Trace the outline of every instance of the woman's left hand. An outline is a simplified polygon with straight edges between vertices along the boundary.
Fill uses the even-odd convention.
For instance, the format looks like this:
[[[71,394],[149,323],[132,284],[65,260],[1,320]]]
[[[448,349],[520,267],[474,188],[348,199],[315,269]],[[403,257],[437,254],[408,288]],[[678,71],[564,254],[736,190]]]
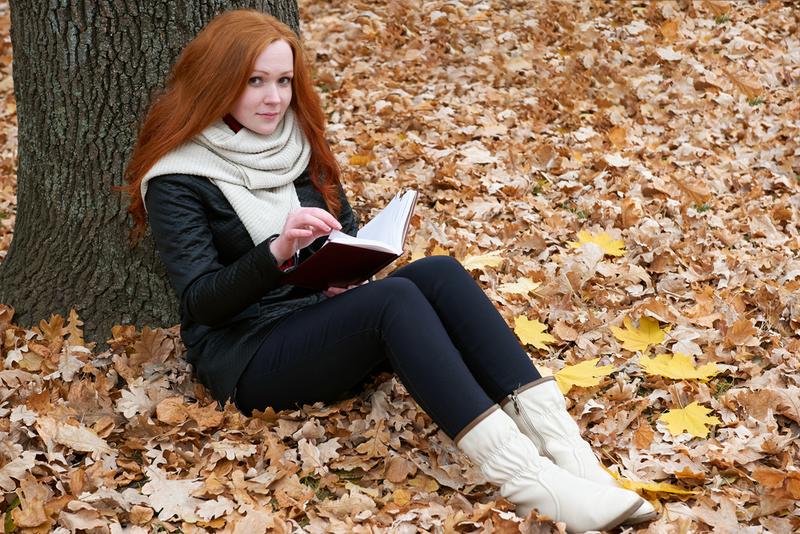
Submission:
[[[332,297],[343,293],[351,289],[367,283],[369,281],[364,281],[363,283],[351,285],[347,287],[330,287],[326,290],[323,291],[323,294],[328,297]]]

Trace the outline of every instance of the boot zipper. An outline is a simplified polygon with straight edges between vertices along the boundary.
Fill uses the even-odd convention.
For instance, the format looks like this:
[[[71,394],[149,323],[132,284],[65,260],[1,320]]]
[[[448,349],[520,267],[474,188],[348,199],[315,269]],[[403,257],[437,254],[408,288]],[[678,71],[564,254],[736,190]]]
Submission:
[[[528,414],[521,409],[519,404],[518,397],[515,390],[510,395],[516,412],[522,419],[528,430],[535,435],[539,442],[537,446],[541,449],[540,452],[550,459],[553,460],[552,456],[547,448],[546,443],[542,435],[538,431],[529,419]]]

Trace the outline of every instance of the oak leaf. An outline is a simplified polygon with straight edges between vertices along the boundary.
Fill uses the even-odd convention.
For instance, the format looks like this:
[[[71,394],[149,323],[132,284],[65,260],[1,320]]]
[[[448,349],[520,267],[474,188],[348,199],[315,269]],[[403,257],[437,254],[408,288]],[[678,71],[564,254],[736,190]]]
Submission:
[[[7,326],[11,324],[11,321],[14,315],[14,308],[8,305],[4,304],[0,304],[0,332]]]
[[[416,474],[417,468],[415,464],[404,457],[398,456],[393,456],[386,460],[384,475],[385,479],[395,484],[403,483],[408,477]]]
[[[545,332],[547,326],[537,320],[532,321],[523,316],[519,316],[515,318],[514,332],[524,344],[529,344],[539,349],[546,349],[548,343],[552,343],[556,341],[553,336]]]
[[[164,521],[175,517],[190,522],[196,522],[198,518],[196,511],[202,502],[191,494],[202,487],[202,482],[193,479],[171,480],[167,478],[167,473],[156,467],[145,467],[145,474],[149,481],[141,487],[142,493],[148,497],[148,505],[158,512],[158,518]]]
[[[38,328],[36,327],[33,328],[34,331],[41,334],[44,339],[49,342],[59,339],[66,333],[66,329],[64,326],[64,318],[57,314],[52,314],[49,321],[40,320]]]
[[[753,325],[750,319],[746,318],[742,318],[733,323],[725,332],[724,341],[730,346],[758,346],[761,342],[757,336],[758,331]]]
[[[183,397],[179,396],[174,396],[163,399],[156,407],[156,415],[158,420],[169,425],[179,425],[186,421],[189,416],[187,410]]]
[[[36,451],[32,451],[22,450],[21,446],[15,444],[13,452],[19,455],[14,459],[4,465],[0,469],[0,488],[6,492],[13,492],[17,485],[12,479],[23,480],[25,474],[33,468],[36,463]]]
[[[646,352],[651,345],[657,345],[664,341],[666,332],[669,328],[661,330],[657,321],[648,317],[642,317],[639,321],[639,326],[635,327],[628,316],[623,321],[626,328],[610,327],[616,339],[623,342],[623,348],[633,352],[638,351]]]
[[[472,270],[476,269],[483,270],[487,267],[499,267],[506,259],[500,256],[501,251],[493,251],[488,253],[480,255],[470,255],[463,259],[462,264],[466,270]]]
[[[610,374],[615,371],[612,365],[595,366],[601,358],[594,358],[575,365],[567,366],[560,370],[554,375],[560,391],[565,394],[570,390],[572,386],[587,387],[598,385],[600,382],[599,378]]]
[[[529,278],[519,278],[516,282],[500,284],[497,288],[498,291],[506,293],[525,295],[541,286],[541,284],[533,281]]]
[[[132,359],[133,364],[148,363],[164,363],[168,358],[174,348],[174,344],[167,334],[166,330],[160,328],[152,329],[146,326],[142,330],[140,339],[133,345],[136,352]]]
[[[667,354],[657,354],[654,358],[642,357],[639,362],[640,366],[649,374],[678,380],[685,379],[698,379],[706,381],[721,371],[715,363],[710,363],[695,367],[693,360],[690,356],[677,351],[671,356]]]
[[[114,452],[105,440],[101,438],[92,430],[83,425],[73,425],[58,421],[51,417],[39,417],[36,422],[35,427],[41,438],[50,451],[53,447],[54,442],[63,445],[75,451],[91,453],[93,458],[99,458],[101,454],[108,454]]]
[[[685,408],[681,409],[673,409],[659,417],[659,421],[664,421],[673,436],[677,436],[685,431],[696,437],[706,438],[710,432],[708,426],[719,424],[721,422],[717,417],[708,415],[712,411],[700,405],[696,402],[693,402]]]
[[[578,248],[587,243],[592,243],[598,245],[602,250],[605,255],[614,256],[622,256],[625,254],[624,243],[623,241],[615,239],[606,232],[598,234],[592,234],[585,231],[581,231],[577,233],[578,241],[568,243],[569,248]]]
[[[66,332],[69,336],[69,344],[75,346],[85,346],[85,341],[83,337],[83,332],[82,327],[84,323],[79,318],[77,313],[73,307],[69,312]]]
[[[39,482],[31,475],[20,481],[20,487],[17,491],[20,503],[19,506],[11,510],[11,516],[16,527],[24,529],[28,528],[47,527],[52,525],[51,511],[46,506],[47,501],[52,497],[53,493],[51,489],[46,485]],[[39,531],[47,531],[47,529]]]

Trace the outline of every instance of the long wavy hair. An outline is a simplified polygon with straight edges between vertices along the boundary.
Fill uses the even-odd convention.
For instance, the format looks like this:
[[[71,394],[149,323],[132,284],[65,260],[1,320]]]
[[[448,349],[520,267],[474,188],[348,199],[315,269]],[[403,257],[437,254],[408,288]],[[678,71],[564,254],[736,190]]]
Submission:
[[[290,104],[311,147],[309,169],[312,182],[323,196],[329,211],[337,216],[341,208],[339,195],[340,171],[325,137],[325,117],[319,97],[313,87],[308,65],[298,38],[290,28],[272,16],[250,9],[228,11],[216,16],[183,50],[171,70],[165,87],[153,100],[144,118],[130,159],[125,171],[126,186],[121,187],[130,197],[129,211],[134,223],[130,238],[137,243],[145,229],[146,215],[140,189],[142,179],[155,163],[174,149],[190,140],[215,121],[225,116],[245,89],[257,57],[273,42],[283,40],[289,44],[293,53],[292,99]]]

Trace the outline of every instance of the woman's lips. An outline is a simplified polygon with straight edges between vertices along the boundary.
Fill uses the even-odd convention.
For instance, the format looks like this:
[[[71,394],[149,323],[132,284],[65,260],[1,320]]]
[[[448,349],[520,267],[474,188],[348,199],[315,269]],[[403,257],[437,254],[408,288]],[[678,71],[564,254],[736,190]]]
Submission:
[[[274,113],[257,113],[259,116],[270,119],[274,118],[278,116],[278,113],[276,112]]]

